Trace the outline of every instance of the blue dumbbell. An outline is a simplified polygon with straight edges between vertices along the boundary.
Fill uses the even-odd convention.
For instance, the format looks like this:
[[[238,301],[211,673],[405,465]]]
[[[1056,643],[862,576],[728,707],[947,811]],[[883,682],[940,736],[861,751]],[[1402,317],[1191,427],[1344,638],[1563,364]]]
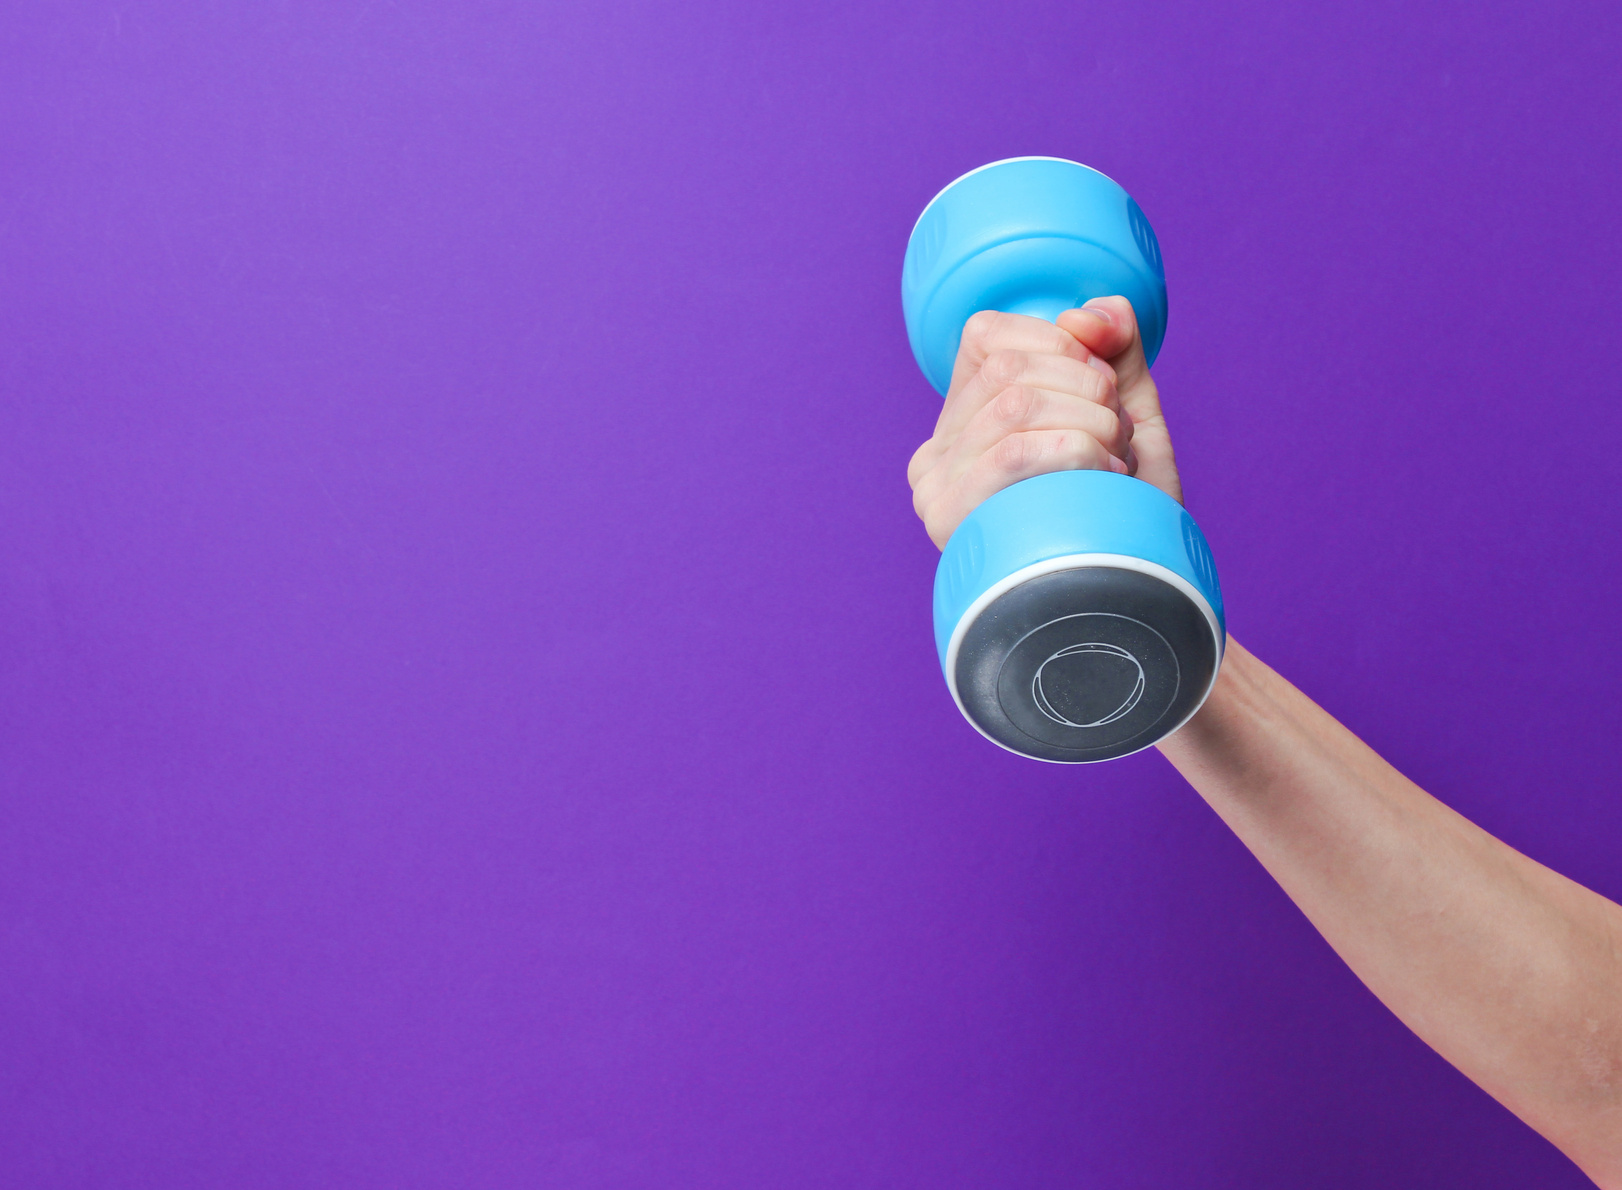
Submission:
[[[945,679],[962,713],[982,734],[1015,753],[1047,761],[1078,763],[1115,759],[1150,746],[1182,725],[1203,703],[1215,680],[1226,640],[1222,598],[1211,553],[1199,526],[1175,500],[1143,481],[1108,471],[1065,471],[1021,481],[984,501],[955,531],[942,553],[934,588],[934,627]],[[1166,330],[1167,300],[1159,243],[1141,209],[1119,185],[1091,168],[1056,158],[1028,157],[996,162],[954,180],[924,209],[909,240],[903,272],[903,306],[911,346],[924,375],[944,396],[965,323],[975,312],[990,309],[1056,319],[1059,313],[1100,295],[1125,295],[1136,311],[1147,360],[1153,363]]]

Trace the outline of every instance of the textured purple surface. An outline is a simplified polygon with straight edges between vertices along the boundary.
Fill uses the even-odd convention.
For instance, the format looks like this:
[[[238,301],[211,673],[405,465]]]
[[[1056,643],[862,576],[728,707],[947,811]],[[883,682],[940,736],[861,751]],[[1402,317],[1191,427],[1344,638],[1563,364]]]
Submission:
[[[928,636],[933,551],[912,519],[901,471],[937,406],[906,352],[896,294],[904,237],[921,203],[961,169],[1017,152],[1076,156],[1120,178],[1152,216],[1167,254],[1174,314],[1160,370],[1192,500],[1222,564],[1234,631],[1435,792],[1524,850],[1613,896],[1622,895],[1618,440],[1622,28],[1615,5],[968,5],[158,3],[12,4],[0,26],[0,1172],[6,1187],[1531,1187],[1586,1185],[1563,1159],[1414,1040],[1357,984],[1237,843],[1155,754],[1081,772],[1020,762],[976,738],[947,702]]]

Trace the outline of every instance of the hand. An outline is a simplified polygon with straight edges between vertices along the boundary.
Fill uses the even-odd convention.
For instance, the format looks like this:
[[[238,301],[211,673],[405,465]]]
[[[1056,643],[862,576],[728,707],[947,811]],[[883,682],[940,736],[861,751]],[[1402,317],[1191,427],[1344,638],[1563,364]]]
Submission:
[[[917,450],[907,470],[916,509],[935,545],[942,548],[957,526],[985,498],[1021,480],[1057,470],[1096,469],[1135,475],[1182,501],[1172,446],[1129,300],[1107,296],[1060,315],[1056,326],[1038,318],[986,311],[974,315],[965,326],[948,394],[932,437]]]

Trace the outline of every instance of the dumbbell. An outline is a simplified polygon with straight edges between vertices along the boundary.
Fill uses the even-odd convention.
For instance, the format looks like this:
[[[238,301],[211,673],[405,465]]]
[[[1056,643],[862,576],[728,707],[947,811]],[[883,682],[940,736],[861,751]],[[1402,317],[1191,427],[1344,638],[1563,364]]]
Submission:
[[[1144,481],[1109,471],[1071,470],[1022,480],[985,500],[958,527],[942,551],[934,587],[934,630],[946,683],[960,711],[985,737],[1019,755],[1062,764],[1112,760],[1148,747],[1181,727],[1203,703],[1215,681],[1226,641],[1223,605],[1213,558],[1201,529],[1177,501]],[[1022,157],[992,163],[954,180],[925,207],[910,236],[903,269],[903,306],[911,349],[926,378],[944,397],[965,324],[976,311],[998,310],[1055,320],[1061,312],[1099,296],[1123,295],[1133,304],[1148,362],[1157,356],[1168,320],[1165,280],[1158,240],[1138,204],[1114,181],[1087,166],[1059,158]]]

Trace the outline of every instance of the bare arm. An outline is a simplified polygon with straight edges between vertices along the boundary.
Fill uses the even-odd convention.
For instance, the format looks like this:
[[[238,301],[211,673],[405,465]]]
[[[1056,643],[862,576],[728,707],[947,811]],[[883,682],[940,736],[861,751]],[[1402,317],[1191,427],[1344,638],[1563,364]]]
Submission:
[[[1622,1190],[1622,908],[1511,849],[1425,793],[1272,670],[1232,640],[1220,676],[1206,707],[1160,749],[1245,843],[1353,970],[1391,1010],[1433,1048],[1572,1158],[1606,1190]],[[916,508],[937,545],[986,496],[1032,474],[1068,468],[1110,468],[1133,473],[1181,499],[1175,460],[1153,380],[1144,363],[1129,303],[1116,297],[1061,316],[1058,327],[1019,316],[979,315],[966,329],[953,382],[934,435],[916,452],[909,470]]]
[[[1189,724],[1160,749],[1244,842],[1357,975],[1403,1022],[1461,1071],[1559,1147],[1607,1190],[1622,1184],[1622,908],[1511,849],[1421,790],[1270,668],[1233,641],[1211,700]]]

